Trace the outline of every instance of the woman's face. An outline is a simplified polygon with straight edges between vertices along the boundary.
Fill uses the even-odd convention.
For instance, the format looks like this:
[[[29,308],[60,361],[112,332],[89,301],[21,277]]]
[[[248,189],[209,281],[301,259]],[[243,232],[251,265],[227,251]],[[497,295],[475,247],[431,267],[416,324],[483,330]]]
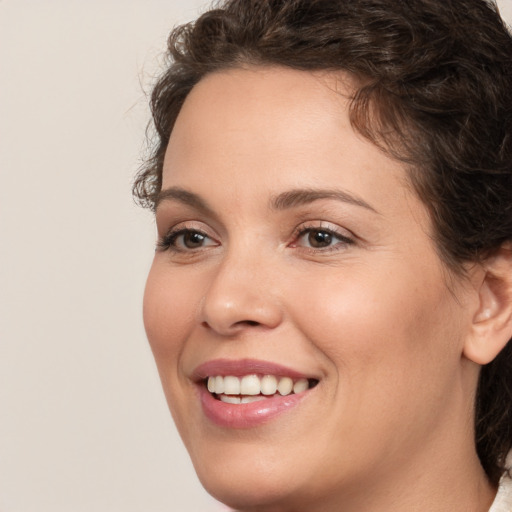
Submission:
[[[207,76],[191,91],[175,124],[165,159],[162,190],[156,213],[159,243],[147,283],[144,305],[145,325],[173,417],[204,485],[213,495],[235,507],[282,505],[278,510],[306,510],[343,492],[347,500],[372,482],[404,484],[427,471],[434,457],[440,465],[471,435],[468,389],[462,352],[468,321],[461,285],[450,280],[431,239],[432,228],[426,210],[408,185],[404,168],[352,130],[347,111],[350,79],[279,68],[255,68],[224,71]]]

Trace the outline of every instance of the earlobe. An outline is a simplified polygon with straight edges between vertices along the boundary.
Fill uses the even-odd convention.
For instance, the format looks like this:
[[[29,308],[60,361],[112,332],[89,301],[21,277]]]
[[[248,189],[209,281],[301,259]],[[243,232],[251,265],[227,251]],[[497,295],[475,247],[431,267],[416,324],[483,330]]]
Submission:
[[[484,262],[482,266],[484,276],[479,279],[478,287],[479,305],[473,316],[471,331],[464,345],[464,355],[469,359],[477,364],[484,365],[492,361],[505,346],[512,337],[512,244],[506,244]]]

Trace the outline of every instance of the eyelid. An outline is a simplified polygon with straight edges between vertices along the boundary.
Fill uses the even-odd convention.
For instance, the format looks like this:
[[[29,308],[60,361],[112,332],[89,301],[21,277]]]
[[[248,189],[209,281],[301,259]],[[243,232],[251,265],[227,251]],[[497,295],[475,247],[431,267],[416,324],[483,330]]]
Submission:
[[[203,223],[198,221],[182,221],[170,227],[166,232],[166,233],[158,237],[156,248],[157,251],[167,251],[169,250],[176,253],[190,253],[199,251],[202,249],[219,245],[217,238],[212,232],[210,228]],[[188,233],[198,233],[213,241],[214,243],[195,249],[184,249],[173,245],[173,241],[179,236]]]
[[[329,222],[323,221],[309,221],[296,227],[292,235],[293,242],[288,246],[293,247],[300,247],[305,250],[317,252],[327,252],[338,249],[340,244],[344,246],[354,244],[356,237],[349,231]],[[302,247],[298,245],[299,238],[312,231],[324,231],[331,234],[340,240],[340,242],[330,247],[322,248],[318,248]]]

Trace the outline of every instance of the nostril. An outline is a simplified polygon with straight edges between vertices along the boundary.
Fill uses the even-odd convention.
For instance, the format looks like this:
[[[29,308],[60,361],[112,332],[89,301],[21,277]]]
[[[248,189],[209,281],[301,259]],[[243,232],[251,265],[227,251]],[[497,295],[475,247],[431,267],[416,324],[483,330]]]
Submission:
[[[246,320],[244,321],[239,321],[235,323],[232,327],[244,327],[242,326],[255,327],[261,325],[261,323],[256,321],[250,320]],[[206,321],[204,321],[200,324],[205,328],[209,329],[211,328],[210,324]]]

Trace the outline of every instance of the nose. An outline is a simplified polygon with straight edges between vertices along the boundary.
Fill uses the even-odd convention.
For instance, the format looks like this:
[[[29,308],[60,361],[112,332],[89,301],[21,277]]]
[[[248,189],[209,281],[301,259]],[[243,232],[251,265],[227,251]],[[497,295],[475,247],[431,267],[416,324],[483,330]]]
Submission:
[[[201,314],[202,325],[223,336],[233,336],[246,329],[261,327],[269,329],[277,327],[282,322],[282,307],[276,295],[276,281],[272,276],[271,266],[252,251],[252,254],[235,254],[224,259],[216,268],[212,275],[211,280],[202,301]]]

